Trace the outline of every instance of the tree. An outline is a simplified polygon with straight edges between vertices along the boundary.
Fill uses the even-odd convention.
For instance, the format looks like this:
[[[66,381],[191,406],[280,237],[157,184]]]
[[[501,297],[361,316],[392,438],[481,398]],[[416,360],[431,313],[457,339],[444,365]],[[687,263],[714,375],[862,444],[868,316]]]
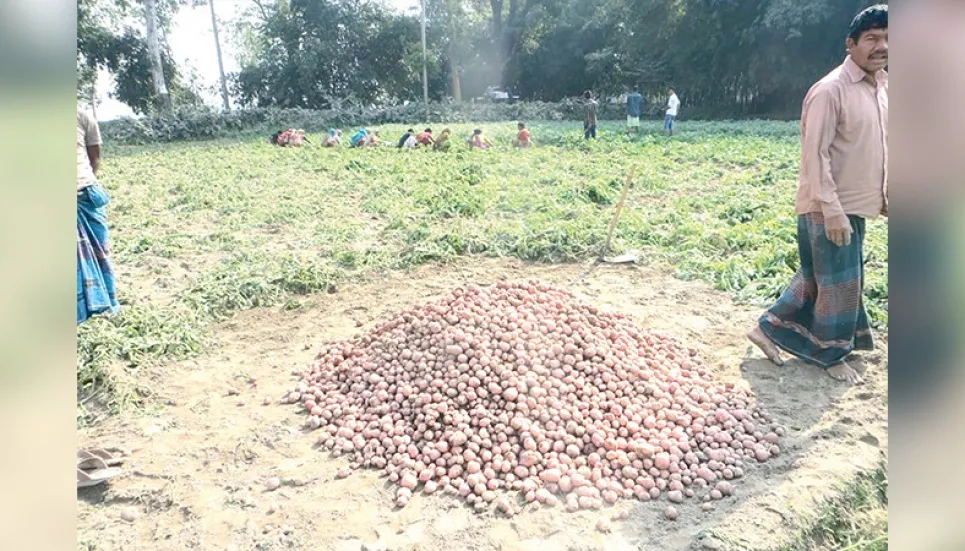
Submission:
[[[138,5],[128,0],[78,0],[77,25],[77,44],[78,98],[92,98],[94,77],[98,70],[106,69],[113,75],[117,83],[116,89],[111,95],[129,106],[137,113],[143,114],[156,111],[159,101],[152,80],[152,71],[148,46],[141,29],[133,27],[132,22],[143,19],[143,11],[137,10]],[[159,40],[162,69],[172,104],[200,104],[201,100],[196,93],[183,83],[181,74],[165,44]],[[178,4],[169,0],[163,0],[157,5],[159,26],[162,30],[169,25],[171,15]]]
[[[496,0],[427,0],[430,95],[439,99],[447,89],[453,98],[475,96],[494,83],[511,87],[525,98],[554,101],[579,95],[586,89],[613,96],[634,85],[646,96],[656,115],[670,85],[676,86],[687,116],[708,118],[766,116],[784,118],[799,117],[800,103],[810,85],[842,60],[844,35],[852,16],[875,0]],[[422,62],[417,18],[389,13],[371,0],[253,0],[252,20],[244,31],[246,50],[242,71],[234,78],[240,96],[247,104],[313,107],[327,107],[342,102],[360,104],[420,99]]]
[[[270,2],[259,0],[242,25],[248,51],[241,59],[243,69],[233,77],[239,101],[246,105],[292,107],[326,108],[343,104],[369,105],[421,98],[421,74],[422,66],[419,23],[417,19],[393,13],[373,2],[346,0],[297,0]],[[430,50],[430,89],[434,98],[440,97],[438,52]]]
[[[158,36],[158,27],[156,4],[156,0],[142,0],[146,27],[146,34],[152,79],[160,109],[169,111],[171,107],[171,101],[165,81],[161,53],[160,40]]]
[[[491,12],[491,28],[493,44],[493,50],[498,54],[496,60],[498,64],[501,80],[500,84],[504,86],[515,81],[519,75],[518,66],[518,58],[521,39],[531,23],[531,18],[540,7],[550,3],[549,0],[508,0],[508,7],[504,0],[489,0]]]
[[[478,39],[487,35],[487,16],[478,0],[474,1],[460,0],[427,0],[427,9],[429,24],[434,36],[433,42],[443,56],[445,69],[448,74],[450,96],[457,102],[462,102],[464,88],[462,76],[465,71],[475,72],[474,53]]]
[[[223,62],[221,46],[218,34],[218,28],[214,0],[208,0],[212,22],[212,28],[215,42],[217,58],[219,70],[219,77],[221,88],[223,102],[225,112],[230,111],[230,107],[229,96]]]

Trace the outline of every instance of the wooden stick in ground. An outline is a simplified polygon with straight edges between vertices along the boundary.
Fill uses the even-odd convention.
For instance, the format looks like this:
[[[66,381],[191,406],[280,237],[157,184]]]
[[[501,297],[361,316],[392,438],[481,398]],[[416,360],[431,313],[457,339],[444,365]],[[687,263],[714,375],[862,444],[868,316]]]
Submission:
[[[637,167],[633,166],[627,176],[622,190],[620,199],[616,207],[615,213],[610,225],[605,245],[600,255],[599,260],[603,260],[604,256],[609,252],[611,240],[618,220],[622,212],[631,182]]]

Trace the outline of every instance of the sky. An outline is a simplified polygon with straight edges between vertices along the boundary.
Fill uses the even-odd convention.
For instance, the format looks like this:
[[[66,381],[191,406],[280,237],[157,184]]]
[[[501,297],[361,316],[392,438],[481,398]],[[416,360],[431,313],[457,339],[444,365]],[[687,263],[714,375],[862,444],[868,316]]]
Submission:
[[[174,59],[185,75],[193,72],[197,75],[199,83],[205,89],[201,91],[206,102],[214,106],[221,106],[217,58],[209,7],[207,4],[195,7],[181,7],[172,22],[168,40]],[[225,72],[230,73],[239,70],[236,48],[233,43],[232,28],[245,9],[253,5],[252,0],[214,0],[218,19],[218,27]],[[109,94],[115,86],[109,72],[103,71],[98,75],[96,112],[98,120],[104,121],[122,117],[134,116],[133,112],[124,104],[110,98]],[[382,0],[396,11],[407,11],[417,9],[420,0]]]

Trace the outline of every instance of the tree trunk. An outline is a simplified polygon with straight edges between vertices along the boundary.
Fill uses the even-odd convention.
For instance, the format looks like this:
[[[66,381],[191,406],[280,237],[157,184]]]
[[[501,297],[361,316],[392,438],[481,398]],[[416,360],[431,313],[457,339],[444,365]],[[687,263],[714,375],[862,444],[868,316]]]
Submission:
[[[449,62],[451,85],[451,96],[456,103],[462,103],[461,84],[461,78],[459,73],[460,59],[458,55],[457,38],[462,38],[456,26],[455,21],[458,17],[456,5],[457,0],[444,0],[443,5],[445,10],[446,30],[448,36],[447,55]]]
[[[503,19],[503,0],[490,0],[491,11],[492,15],[492,43],[498,56],[497,65],[500,71],[500,79],[502,82],[502,76],[505,64],[504,50]],[[504,83],[500,82],[496,84],[502,85]]]
[[[214,0],[209,0],[212,22],[212,27],[215,41],[219,72],[224,108],[226,112],[230,111],[230,106],[229,97],[224,70],[223,63],[222,50],[221,50],[214,4]]]
[[[146,24],[146,30],[151,66],[152,77],[158,102],[162,110],[166,111],[171,109],[171,100],[165,83],[162,62],[158,30],[155,0],[144,0],[144,12]]]
[[[458,64],[453,54],[454,49],[450,46],[449,58],[451,82],[451,90],[453,99],[457,103],[462,103],[461,84]]]

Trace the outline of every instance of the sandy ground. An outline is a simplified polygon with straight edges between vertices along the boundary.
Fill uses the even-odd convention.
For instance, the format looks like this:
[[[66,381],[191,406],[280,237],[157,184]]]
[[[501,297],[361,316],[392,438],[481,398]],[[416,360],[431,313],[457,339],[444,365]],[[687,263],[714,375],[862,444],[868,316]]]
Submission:
[[[303,549],[344,551],[364,549],[415,550],[611,550],[764,549],[779,545],[795,534],[796,524],[858,471],[873,468],[887,450],[887,344],[879,339],[878,350],[862,355],[867,384],[852,388],[833,381],[818,369],[793,361],[777,369],[743,338],[760,311],[735,306],[729,297],[701,283],[677,280],[659,268],[629,265],[528,265],[518,261],[470,259],[447,267],[428,266],[408,274],[392,274],[377,282],[339,288],[335,294],[314,295],[303,310],[259,309],[242,313],[216,328],[216,344],[201,358],[166,365],[152,372],[152,413],[114,417],[79,433],[82,445],[118,446],[132,450],[123,476],[101,486],[78,491],[78,538],[81,550],[250,550]],[[464,503],[446,495],[416,496],[404,510],[392,507],[394,491],[375,472],[361,470],[342,480],[334,477],[348,460],[331,458],[314,446],[316,438],[303,429],[304,418],[295,406],[278,405],[278,399],[297,379],[290,373],[310,363],[321,342],[349,337],[409,305],[440,298],[455,286],[532,278],[564,287],[597,306],[631,314],[640,327],[670,333],[694,348],[722,379],[748,382],[763,407],[788,429],[781,456],[749,469],[734,494],[705,513],[695,499],[679,507],[680,517],[675,523],[663,519],[664,502],[625,501],[603,511],[570,513],[561,508],[529,510],[511,519],[492,512],[477,513]],[[618,510],[629,511],[629,519],[615,522],[609,535],[596,531],[597,520]],[[269,493],[263,482],[273,476],[281,477],[282,487]],[[228,395],[231,386],[241,394]]]

